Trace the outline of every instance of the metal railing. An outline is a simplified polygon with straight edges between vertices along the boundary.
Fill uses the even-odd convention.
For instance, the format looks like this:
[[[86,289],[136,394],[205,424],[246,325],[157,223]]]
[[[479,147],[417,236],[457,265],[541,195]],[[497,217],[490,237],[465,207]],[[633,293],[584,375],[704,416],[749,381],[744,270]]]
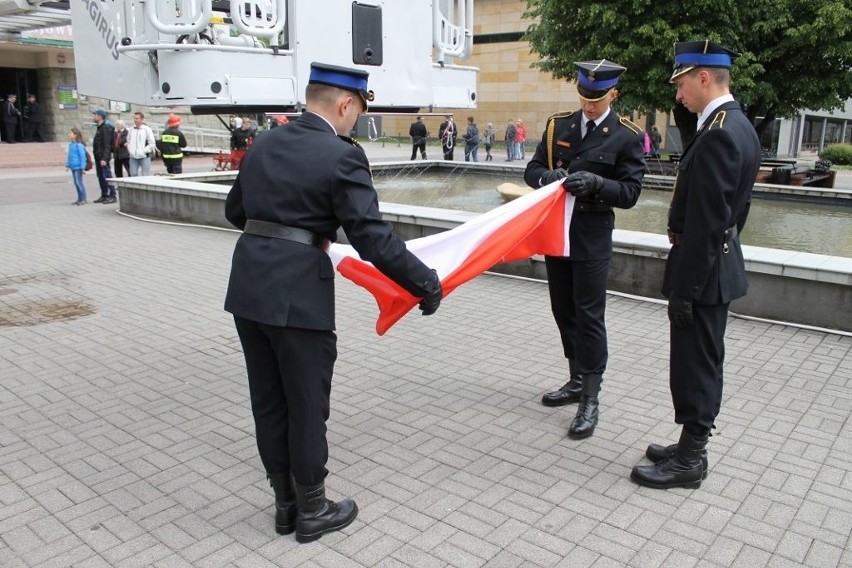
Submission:
[[[471,55],[473,40],[473,0],[433,0],[433,45],[436,50],[436,59],[439,63],[443,64],[447,56],[465,58]]]
[[[187,140],[187,146],[184,150],[191,153],[214,154],[230,148],[231,131],[220,129],[187,126],[179,128]],[[159,139],[164,127],[160,125],[151,126],[155,139]]]

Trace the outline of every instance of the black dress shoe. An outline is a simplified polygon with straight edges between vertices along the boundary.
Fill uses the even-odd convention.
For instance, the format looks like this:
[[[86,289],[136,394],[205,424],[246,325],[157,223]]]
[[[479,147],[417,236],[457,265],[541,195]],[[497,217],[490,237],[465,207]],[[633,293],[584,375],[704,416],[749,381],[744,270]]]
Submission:
[[[674,444],[667,446],[656,444],[650,444],[646,450],[645,455],[650,461],[656,464],[661,462],[675,454],[677,449],[677,444]],[[701,452],[702,472],[702,479],[706,479],[708,474],[708,462],[706,448]]]
[[[545,393],[542,397],[541,401],[544,406],[553,407],[562,406],[580,401],[582,393],[582,382],[580,378],[572,376],[566,384],[558,390]]]
[[[93,202],[96,203],[103,203],[106,198],[107,197],[101,197],[99,198],[94,200]]]
[[[583,395],[579,405],[577,413],[570,426],[568,436],[573,439],[584,439],[592,436],[598,422],[599,414],[599,402],[597,396],[593,396]]]

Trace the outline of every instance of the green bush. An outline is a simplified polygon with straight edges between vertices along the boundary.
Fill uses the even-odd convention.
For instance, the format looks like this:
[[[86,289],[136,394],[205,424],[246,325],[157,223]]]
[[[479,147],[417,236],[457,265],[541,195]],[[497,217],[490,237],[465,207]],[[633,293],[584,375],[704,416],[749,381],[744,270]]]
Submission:
[[[823,149],[819,157],[824,160],[828,160],[834,164],[839,165],[852,165],[852,144],[832,144]]]

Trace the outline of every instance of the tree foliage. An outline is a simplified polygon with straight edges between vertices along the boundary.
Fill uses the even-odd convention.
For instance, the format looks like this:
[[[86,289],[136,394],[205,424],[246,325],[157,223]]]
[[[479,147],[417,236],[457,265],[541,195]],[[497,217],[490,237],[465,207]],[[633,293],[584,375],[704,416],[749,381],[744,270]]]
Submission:
[[[628,67],[619,84],[619,108],[625,111],[671,111],[675,109],[674,88],[667,82],[671,74],[674,42],[708,38],[742,54],[736,61],[732,76],[732,90],[752,120],[763,117],[757,124],[758,133],[777,117],[792,118],[803,109],[830,110],[842,108],[852,94],[852,0],[694,0],[687,2],[662,2],[658,0],[614,0],[598,2],[585,2],[574,0],[527,0],[526,17],[534,21],[524,36],[541,59],[534,65],[558,78],[576,79],[575,61],[606,58]]]

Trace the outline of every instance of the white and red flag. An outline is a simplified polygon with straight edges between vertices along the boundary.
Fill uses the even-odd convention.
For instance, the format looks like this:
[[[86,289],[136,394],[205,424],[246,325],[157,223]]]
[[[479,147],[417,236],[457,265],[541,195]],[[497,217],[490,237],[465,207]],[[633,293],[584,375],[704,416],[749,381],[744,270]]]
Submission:
[[[407,248],[428,266],[436,270],[441,281],[445,298],[456,288],[497,264],[522,260],[537,254],[560,256],[569,256],[568,229],[575,199],[563,189],[560,182],[555,182],[494,209],[448,231],[412,240],[406,242]],[[362,260],[351,245],[333,244],[328,252],[335,267],[343,276],[368,290],[376,299],[380,312],[376,325],[377,334],[382,335],[420,301],[375,268],[371,263]]]

